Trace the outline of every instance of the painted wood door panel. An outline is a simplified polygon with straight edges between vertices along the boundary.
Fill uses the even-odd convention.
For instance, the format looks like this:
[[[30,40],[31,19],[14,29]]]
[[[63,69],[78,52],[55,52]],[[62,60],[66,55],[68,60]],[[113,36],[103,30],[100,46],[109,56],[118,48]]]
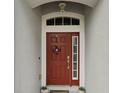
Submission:
[[[71,60],[72,56],[72,35],[74,34],[70,33],[60,33],[48,32],[47,35],[47,75],[46,77],[47,81],[47,85],[78,85],[79,83],[79,81],[73,81],[72,78],[72,58]],[[68,65],[67,61],[67,57],[70,56],[69,63]]]

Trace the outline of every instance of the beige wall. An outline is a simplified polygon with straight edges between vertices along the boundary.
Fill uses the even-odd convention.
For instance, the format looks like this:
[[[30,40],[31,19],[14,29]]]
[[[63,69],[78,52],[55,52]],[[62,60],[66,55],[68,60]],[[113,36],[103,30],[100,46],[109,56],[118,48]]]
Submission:
[[[86,83],[87,93],[108,93],[108,75],[109,69],[108,71],[109,59],[109,49],[109,32],[108,25],[109,27],[108,20],[109,22],[108,15],[108,0],[99,0],[99,1],[96,7],[91,11],[90,12],[86,17],[86,50]]]
[[[25,1],[21,0],[15,0],[15,93],[40,93],[40,81],[38,76],[40,73],[40,63],[38,59],[38,58],[40,55],[40,17],[36,15],[35,11],[33,10],[29,7],[28,6]]]

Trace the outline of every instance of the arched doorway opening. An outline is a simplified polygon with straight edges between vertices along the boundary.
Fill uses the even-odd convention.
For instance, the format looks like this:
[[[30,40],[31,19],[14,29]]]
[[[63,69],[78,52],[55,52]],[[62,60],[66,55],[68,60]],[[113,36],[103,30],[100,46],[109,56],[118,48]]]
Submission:
[[[85,69],[85,61],[84,56],[85,52],[85,35],[84,20],[84,16],[76,13],[68,12],[53,12],[55,13],[50,13],[43,16],[42,17],[42,24],[41,43],[41,59],[42,57],[41,64],[41,74],[42,78],[41,83],[42,86],[51,85],[65,85],[74,86],[72,85],[80,86],[84,86],[85,82],[85,73],[84,75]]]

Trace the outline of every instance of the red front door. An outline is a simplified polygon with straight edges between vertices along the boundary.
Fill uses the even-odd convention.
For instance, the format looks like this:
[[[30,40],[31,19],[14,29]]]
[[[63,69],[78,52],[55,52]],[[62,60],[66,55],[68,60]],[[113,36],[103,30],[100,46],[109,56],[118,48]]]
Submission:
[[[51,32],[53,33],[47,33],[47,78],[46,76],[47,80],[47,85],[73,85],[71,84],[78,85],[79,83],[79,79],[75,81],[72,80],[72,61],[71,63],[72,59],[71,60],[72,56],[72,37],[73,33],[55,33]]]

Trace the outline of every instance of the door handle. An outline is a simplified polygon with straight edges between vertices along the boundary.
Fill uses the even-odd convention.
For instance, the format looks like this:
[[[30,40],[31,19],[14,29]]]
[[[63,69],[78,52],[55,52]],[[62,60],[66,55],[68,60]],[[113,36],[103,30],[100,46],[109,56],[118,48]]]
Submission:
[[[69,71],[70,67],[70,56],[67,56],[67,68]]]

